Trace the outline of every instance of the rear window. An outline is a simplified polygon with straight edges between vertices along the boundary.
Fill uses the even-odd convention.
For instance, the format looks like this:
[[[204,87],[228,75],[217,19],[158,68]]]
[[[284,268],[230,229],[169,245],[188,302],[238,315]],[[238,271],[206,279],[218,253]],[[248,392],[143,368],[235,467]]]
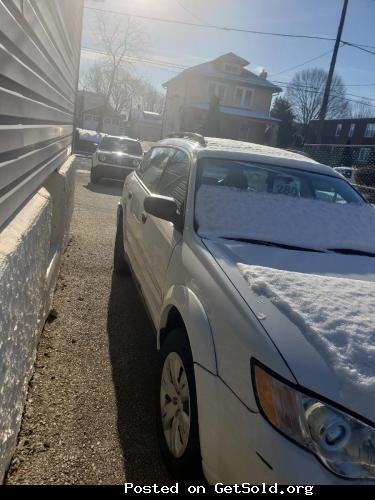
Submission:
[[[140,143],[136,141],[132,141],[125,139],[110,137],[104,137],[100,144],[100,149],[107,151],[127,153],[132,155],[139,156],[143,155],[142,148]]]

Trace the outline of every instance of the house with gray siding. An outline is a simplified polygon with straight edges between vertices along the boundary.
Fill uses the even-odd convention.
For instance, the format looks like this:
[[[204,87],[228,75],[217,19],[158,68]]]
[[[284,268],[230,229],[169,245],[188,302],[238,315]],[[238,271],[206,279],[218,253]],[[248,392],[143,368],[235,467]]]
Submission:
[[[15,449],[29,381],[32,375],[37,345],[45,320],[49,313],[52,296],[56,283],[61,255],[67,244],[74,197],[74,171],[71,150],[80,55],[83,0],[0,0],[0,30],[1,34],[0,57],[0,318],[0,484],[3,479]]]

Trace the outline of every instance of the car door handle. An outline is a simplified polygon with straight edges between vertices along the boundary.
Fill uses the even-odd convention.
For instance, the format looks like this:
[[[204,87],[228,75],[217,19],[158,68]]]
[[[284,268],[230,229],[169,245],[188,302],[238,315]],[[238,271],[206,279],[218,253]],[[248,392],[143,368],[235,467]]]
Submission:
[[[141,215],[141,217],[142,223],[146,223],[147,219],[147,215],[144,211]]]
[[[133,196],[133,194],[134,193],[130,192],[128,194],[128,199],[131,200]]]

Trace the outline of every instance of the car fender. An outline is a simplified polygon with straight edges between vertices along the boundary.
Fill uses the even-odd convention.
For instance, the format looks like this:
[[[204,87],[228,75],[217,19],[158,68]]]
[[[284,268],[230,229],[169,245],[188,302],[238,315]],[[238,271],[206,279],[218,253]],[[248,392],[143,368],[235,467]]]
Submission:
[[[160,332],[166,327],[170,310],[174,307],[178,310],[184,322],[191,347],[194,363],[198,364],[213,374],[217,375],[217,364],[215,348],[211,327],[206,313],[202,304],[194,292],[185,286],[181,285],[173,285],[168,291],[165,296],[162,308],[162,312],[158,330],[158,336],[157,341],[158,349],[160,349]]]

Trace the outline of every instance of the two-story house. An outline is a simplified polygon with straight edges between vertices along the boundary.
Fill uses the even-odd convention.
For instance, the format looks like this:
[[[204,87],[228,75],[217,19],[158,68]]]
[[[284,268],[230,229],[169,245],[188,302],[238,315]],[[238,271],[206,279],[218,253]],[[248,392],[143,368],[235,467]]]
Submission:
[[[250,62],[232,53],[228,53],[212,61],[195,66],[185,70],[167,82],[163,86],[167,89],[162,132],[165,137],[168,133],[183,131],[204,132],[204,127],[213,94],[220,100],[219,133],[221,137],[259,143],[275,144],[277,136],[279,120],[270,116],[271,101],[274,94],[281,92],[280,88],[267,80],[267,75],[264,71],[258,76],[245,68]]]
[[[127,117],[115,112],[109,104],[105,104],[104,96],[90,91],[83,90],[77,92],[77,113],[79,117],[79,121],[78,126],[83,129],[97,131],[99,127],[100,121],[102,118],[102,128],[101,132],[113,135],[124,135],[125,119]]]

